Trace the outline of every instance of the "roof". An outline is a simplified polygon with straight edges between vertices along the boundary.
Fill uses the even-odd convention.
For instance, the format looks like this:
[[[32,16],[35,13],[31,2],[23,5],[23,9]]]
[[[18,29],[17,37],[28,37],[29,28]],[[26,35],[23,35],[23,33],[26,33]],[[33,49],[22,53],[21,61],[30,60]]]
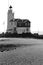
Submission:
[[[13,20],[16,21],[18,21],[18,19]]]
[[[23,23],[28,22],[30,23],[31,22],[27,19],[15,19],[14,21],[21,22],[25,22]]]
[[[27,19],[23,19],[23,22],[29,22],[29,23],[31,22]]]
[[[11,9],[12,8],[11,4],[9,8]]]

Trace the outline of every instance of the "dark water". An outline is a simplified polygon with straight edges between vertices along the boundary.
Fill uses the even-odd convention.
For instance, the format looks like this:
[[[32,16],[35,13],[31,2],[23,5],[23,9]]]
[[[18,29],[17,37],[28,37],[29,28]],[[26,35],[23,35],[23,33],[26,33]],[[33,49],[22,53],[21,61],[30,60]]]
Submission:
[[[39,44],[0,44],[0,52],[4,52],[5,50],[8,51],[16,49],[20,47],[27,47],[28,45],[28,47],[37,45]]]

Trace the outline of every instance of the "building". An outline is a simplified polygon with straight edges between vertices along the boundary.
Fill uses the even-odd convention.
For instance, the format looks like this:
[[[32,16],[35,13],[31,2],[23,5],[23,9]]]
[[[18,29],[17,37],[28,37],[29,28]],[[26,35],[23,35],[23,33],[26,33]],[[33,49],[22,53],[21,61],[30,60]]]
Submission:
[[[10,6],[8,11],[7,20],[7,32],[10,33],[8,32],[12,33],[16,33],[17,31],[18,34],[27,33],[28,32],[29,34],[30,30],[30,21],[26,19],[15,19],[14,17],[14,13],[12,11],[12,6]]]

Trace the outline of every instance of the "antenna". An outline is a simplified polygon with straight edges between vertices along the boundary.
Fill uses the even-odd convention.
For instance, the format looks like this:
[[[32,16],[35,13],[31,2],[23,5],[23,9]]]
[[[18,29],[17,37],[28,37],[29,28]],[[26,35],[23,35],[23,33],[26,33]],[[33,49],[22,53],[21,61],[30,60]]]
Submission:
[[[9,0],[8,1],[8,8],[12,9],[10,8],[12,8],[11,3],[13,3]]]
[[[38,35],[39,33],[39,25],[38,27]]]
[[[9,7],[9,0],[8,1],[8,9]]]

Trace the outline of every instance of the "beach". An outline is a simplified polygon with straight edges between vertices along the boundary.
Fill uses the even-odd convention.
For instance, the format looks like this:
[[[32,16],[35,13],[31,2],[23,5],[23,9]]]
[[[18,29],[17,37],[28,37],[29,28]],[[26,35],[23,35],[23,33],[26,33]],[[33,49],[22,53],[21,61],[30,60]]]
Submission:
[[[20,47],[16,47],[16,50],[14,47],[12,51],[10,47],[10,50],[8,51],[5,50],[4,52],[0,52],[0,65],[43,65],[43,40],[35,39],[31,39],[27,38],[23,39],[25,38],[6,38],[2,39],[1,37],[0,42],[0,44],[6,44],[4,45],[9,44],[17,44],[15,45],[20,44],[21,46]]]

